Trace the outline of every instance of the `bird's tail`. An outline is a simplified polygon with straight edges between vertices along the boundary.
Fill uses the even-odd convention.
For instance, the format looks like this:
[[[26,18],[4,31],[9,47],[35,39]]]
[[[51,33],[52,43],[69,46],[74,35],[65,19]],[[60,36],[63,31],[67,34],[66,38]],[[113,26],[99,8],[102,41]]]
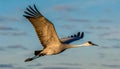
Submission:
[[[34,54],[36,57],[39,53],[40,55],[40,52],[43,50],[36,50],[35,52],[34,50]]]

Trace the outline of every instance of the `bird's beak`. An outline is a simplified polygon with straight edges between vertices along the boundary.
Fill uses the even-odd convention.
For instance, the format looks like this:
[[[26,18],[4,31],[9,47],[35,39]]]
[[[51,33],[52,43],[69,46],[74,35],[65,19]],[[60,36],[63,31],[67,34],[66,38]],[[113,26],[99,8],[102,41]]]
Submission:
[[[100,45],[94,44],[91,45],[95,46],[99,46]]]

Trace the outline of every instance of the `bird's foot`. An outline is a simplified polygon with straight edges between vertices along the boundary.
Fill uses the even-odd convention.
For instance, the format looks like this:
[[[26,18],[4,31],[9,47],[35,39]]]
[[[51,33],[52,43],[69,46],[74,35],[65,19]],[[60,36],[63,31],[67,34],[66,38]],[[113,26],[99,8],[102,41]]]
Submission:
[[[25,62],[32,61],[34,59],[32,58],[27,58],[25,61]]]

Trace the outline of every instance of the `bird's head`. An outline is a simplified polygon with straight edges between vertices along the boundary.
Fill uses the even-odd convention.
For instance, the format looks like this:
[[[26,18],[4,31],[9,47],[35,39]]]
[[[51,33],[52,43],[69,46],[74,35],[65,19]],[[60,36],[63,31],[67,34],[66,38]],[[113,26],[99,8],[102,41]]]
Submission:
[[[92,41],[88,41],[85,43],[80,45],[83,46],[98,46],[98,45],[91,42]]]

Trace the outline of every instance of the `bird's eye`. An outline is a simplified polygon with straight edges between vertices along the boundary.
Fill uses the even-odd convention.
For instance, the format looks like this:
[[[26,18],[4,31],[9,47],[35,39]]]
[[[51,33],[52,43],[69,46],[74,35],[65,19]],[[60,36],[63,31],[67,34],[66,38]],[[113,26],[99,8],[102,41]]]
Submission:
[[[87,42],[90,44],[92,44],[92,42],[90,41]]]

